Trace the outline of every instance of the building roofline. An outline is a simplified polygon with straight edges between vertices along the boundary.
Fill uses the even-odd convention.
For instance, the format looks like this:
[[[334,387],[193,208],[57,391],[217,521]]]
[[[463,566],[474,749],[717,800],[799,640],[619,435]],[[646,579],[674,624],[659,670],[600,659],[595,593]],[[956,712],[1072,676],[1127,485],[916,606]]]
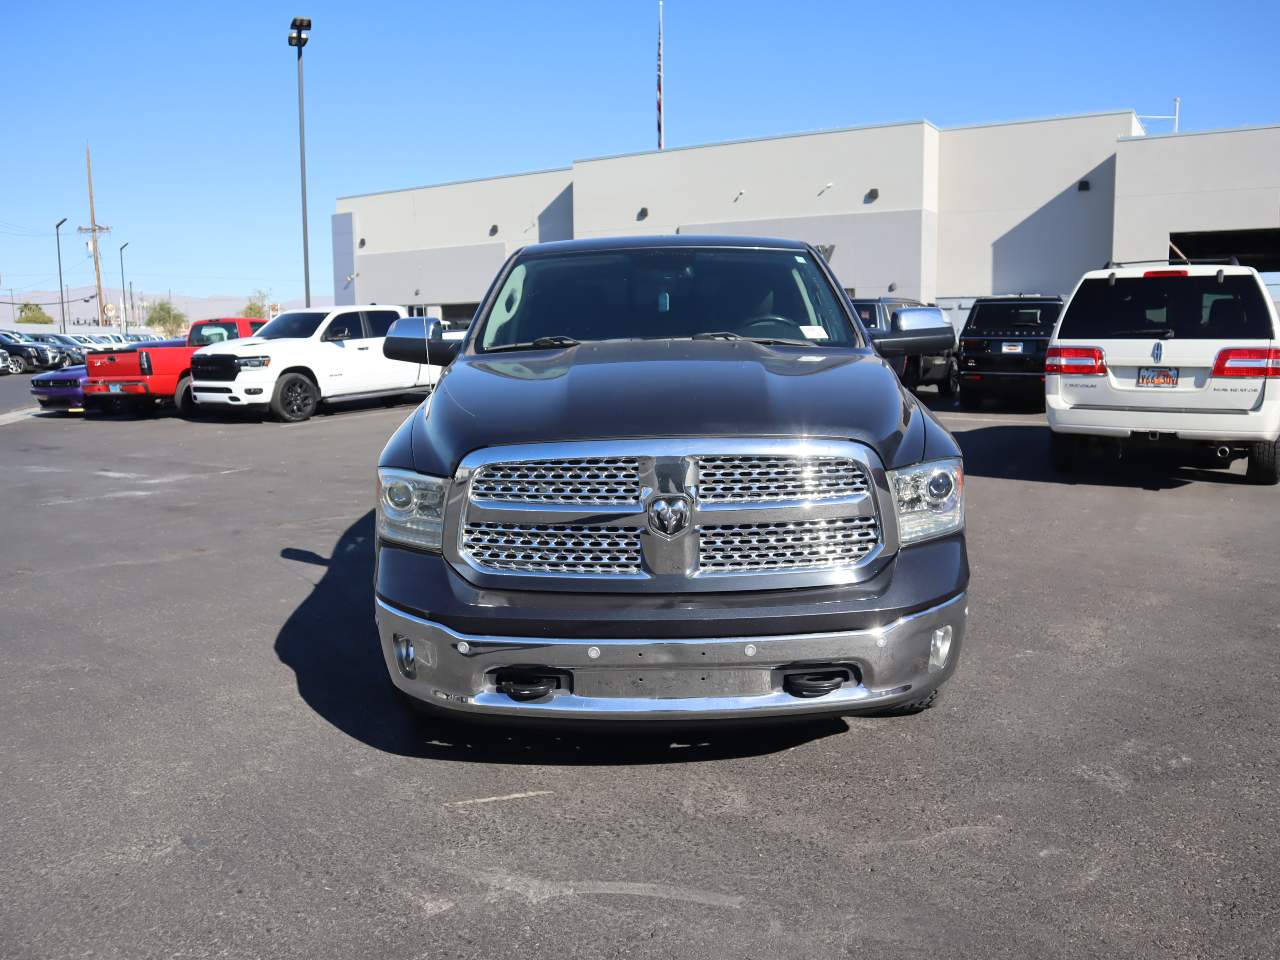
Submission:
[[[1123,136],[1118,139],[1124,141],[1153,140],[1223,134],[1253,132],[1280,129],[1280,124],[1264,124],[1240,127],[1217,128],[1202,130],[1158,133],[1141,136]]]
[[[595,162],[651,155],[666,154],[695,150],[773,141],[884,129],[899,127],[922,125],[938,130],[937,126],[927,119],[922,118],[914,120],[905,120],[845,127],[831,128],[709,142],[668,148],[660,151],[652,149],[580,158],[575,160],[574,164]]]
[[[1113,116],[1129,116],[1137,119],[1136,110],[1130,108],[1105,110],[1074,114],[1053,115],[1013,120],[985,122],[952,126],[940,128],[942,133],[992,127],[1042,123],[1071,120],[1080,120]]]
[[[463,185],[476,183],[561,172],[568,172],[572,171],[572,165],[548,168],[482,177],[476,177],[380,191],[374,191],[358,194],[337,196],[336,201],[357,199],[420,190]]]

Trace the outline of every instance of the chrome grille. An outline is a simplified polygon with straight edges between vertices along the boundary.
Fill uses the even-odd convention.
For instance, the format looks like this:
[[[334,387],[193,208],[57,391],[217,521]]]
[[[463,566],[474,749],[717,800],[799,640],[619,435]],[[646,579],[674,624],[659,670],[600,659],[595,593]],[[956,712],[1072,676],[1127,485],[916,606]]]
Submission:
[[[589,574],[599,576],[627,576],[641,573],[641,551],[637,531],[601,529],[582,526],[477,522],[465,524],[462,541],[463,550],[479,565],[493,570],[534,573]]]
[[[471,481],[471,499],[503,502],[575,505],[627,505],[637,503],[640,494],[638,457],[618,457],[614,458],[585,458],[497,463],[479,468]]]
[[[884,509],[891,511],[880,463],[872,449],[847,439],[681,438],[522,444],[478,450],[461,461],[446,511],[445,556],[463,576],[479,584],[510,589],[551,589],[682,593],[800,587],[857,582],[875,574],[878,559],[897,552],[896,523],[880,524]],[[658,500],[684,501],[685,528],[667,528]]]
[[[880,540],[875,517],[854,517],[829,520],[724,525],[703,527],[700,535],[699,568],[707,572],[735,572],[815,569],[852,564],[873,550]]]
[[[799,455],[795,456],[710,456],[698,458],[698,499],[704,503],[762,503],[840,498],[866,492],[869,486],[863,468],[851,458]]]

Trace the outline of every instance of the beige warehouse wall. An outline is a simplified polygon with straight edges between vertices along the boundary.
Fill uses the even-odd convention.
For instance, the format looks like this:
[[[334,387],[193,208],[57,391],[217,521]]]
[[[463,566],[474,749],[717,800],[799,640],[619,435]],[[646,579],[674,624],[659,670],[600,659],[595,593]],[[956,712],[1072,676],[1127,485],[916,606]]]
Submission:
[[[1168,255],[1169,234],[1179,232],[1280,228],[1280,126],[1236,130],[1162,136],[1122,140],[1118,146],[1115,220],[1113,245],[1116,260],[1160,259]]]
[[[940,297],[965,297],[993,293],[1068,293],[1083,271],[1099,267],[1110,258],[1114,216],[1115,154],[1118,138],[1134,133],[1137,121],[1132,111],[1096,115],[950,129],[940,132],[938,212],[937,287]],[[1078,191],[1077,183],[1087,178],[1091,186],[1087,192]]]
[[[577,237],[674,233],[690,225],[915,210],[924,207],[924,140],[936,131],[925,122],[844,130],[581,161],[574,163],[574,232]],[[867,203],[866,194],[872,187],[879,191],[878,199]],[[636,219],[641,207],[649,210],[646,219]]]

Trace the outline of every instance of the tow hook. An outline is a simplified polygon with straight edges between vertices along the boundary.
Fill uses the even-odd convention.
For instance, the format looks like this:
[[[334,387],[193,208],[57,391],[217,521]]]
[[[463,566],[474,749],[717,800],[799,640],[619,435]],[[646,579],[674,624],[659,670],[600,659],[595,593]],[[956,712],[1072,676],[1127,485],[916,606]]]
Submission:
[[[838,689],[851,679],[850,671],[846,668],[820,670],[816,669],[802,670],[785,674],[783,678],[783,688],[785,692],[798,698],[809,699],[821,697],[831,693]]]
[[[526,669],[499,670],[494,676],[494,683],[497,691],[506,695],[518,702],[531,702],[545,699],[551,696],[554,691],[568,686],[567,679],[563,674]]]

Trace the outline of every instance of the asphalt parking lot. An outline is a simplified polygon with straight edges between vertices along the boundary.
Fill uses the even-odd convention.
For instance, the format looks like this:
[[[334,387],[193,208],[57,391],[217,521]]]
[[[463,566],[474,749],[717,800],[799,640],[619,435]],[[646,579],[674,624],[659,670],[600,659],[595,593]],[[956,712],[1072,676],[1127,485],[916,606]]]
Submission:
[[[1033,412],[943,413],[967,453],[972,612],[962,663],[939,708],[912,718],[832,720],[760,730],[653,737],[594,737],[413,725],[389,698],[371,615],[373,463],[385,439],[412,407],[351,409],[295,426],[261,422],[16,417],[0,425],[0,718],[6,746],[0,757],[0,954],[6,957],[949,957],[1275,957],[1280,939],[1280,724],[1276,545],[1280,540],[1280,490],[1245,485],[1240,465],[1230,473],[1140,464],[1108,465],[1068,482],[1049,471],[1043,416]]]

